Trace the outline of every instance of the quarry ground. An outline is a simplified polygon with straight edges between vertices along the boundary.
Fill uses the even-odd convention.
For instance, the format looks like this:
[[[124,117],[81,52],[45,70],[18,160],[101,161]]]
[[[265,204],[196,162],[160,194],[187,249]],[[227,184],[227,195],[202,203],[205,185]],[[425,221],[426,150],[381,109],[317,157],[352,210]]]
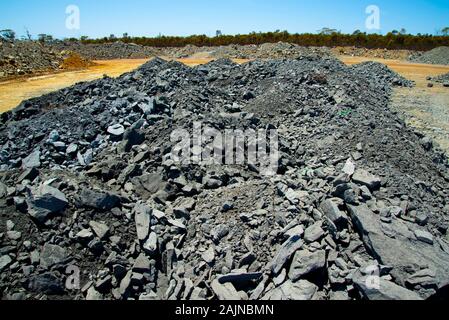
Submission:
[[[407,123],[431,137],[445,150],[449,153],[449,89],[437,84],[432,88],[428,88],[426,78],[430,76],[435,76],[449,72],[449,66],[445,66],[411,63],[398,60],[345,56],[340,56],[341,61],[349,65],[355,64],[367,61],[376,61],[386,65],[406,78],[416,82],[416,88],[396,88],[392,100],[392,106],[402,113]],[[21,101],[67,87],[79,82],[92,80],[100,78],[105,74],[112,77],[116,77],[124,73],[134,70],[149,59],[122,59],[120,60],[109,60],[95,61],[95,65],[84,70],[58,73],[32,77],[25,79],[12,80],[0,83],[0,112],[8,111],[17,106]],[[211,61],[207,53],[198,53],[188,58],[177,60],[187,65],[192,66],[206,63]],[[248,60],[233,60],[240,64]]]

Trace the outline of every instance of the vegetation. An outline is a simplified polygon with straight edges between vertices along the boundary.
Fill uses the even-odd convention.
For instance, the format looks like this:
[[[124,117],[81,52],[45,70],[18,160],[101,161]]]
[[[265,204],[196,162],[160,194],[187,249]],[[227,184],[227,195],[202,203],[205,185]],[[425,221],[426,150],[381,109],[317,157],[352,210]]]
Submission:
[[[187,45],[204,46],[216,46],[236,44],[243,45],[283,42],[293,43],[304,46],[325,46],[329,47],[342,46],[349,46],[362,47],[370,49],[404,49],[425,51],[441,46],[449,46],[449,26],[438,31],[437,35],[423,34],[412,35],[407,33],[406,29],[394,30],[385,35],[375,34],[370,34],[357,30],[351,34],[344,34],[332,28],[324,28],[320,30],[315,34],[310,33],[300,34],[291,34],[286,31],[277,30],[273,32],[259,33],[253,32],[249,34],[225,35],[218,29],[214,37],[209,37],[205,35],[194,35],[186,37],[168,36],[160,35],[156,37],[132,37],[125,33],[120,38],[112,34],[108,37],[96,39],[90,39],[86,36],[82,36],[79,40],[75,38],[65,39],[67,41],[80,41],[86,44],[94,44],[109,43],[117,41],[121,41],[127,43],[134,43],[146,46],[161,47],[182,47]],[[0,38],[12,41],[15,37],[15,31],[8,29],[0,31]],[[44,43],[50,43],[55,41],[51,35],[44,34],[40,34],[37,39]],[[30,39],[31,35],[27,31],[27,38]]]
[[[406,30],[394,31],[384,35],[363,33],[359,29],[352,34],[343,34],[333,29],[324,28],[317,34],[291,34],[286,31],[281,31],[262,33],[253,33],[242,35],[224,35],[217,31],[216,37],[209,37],[205,35],[193,35],[188,37],[160,36],[152,38],[144,37],[127,37],[117,38],[112,36],[98,39],[82,39],[82,43],[106,43],[119,40],[128,43],[134,43],[147,46],[160,47],[182,47],[187,45],[204,46],[215,46],[235,44],[244,45],[270,43],[275,43],[280,41],[292,43],[304,46],[326,46],[330,47],[339,46],[350,46],[363,47],[373,49],[397,49],[420,50],[429,50],[441,46],[449,46],[448,28],[442,30],[442,36],[428,35],[414,35],[406,34]]]

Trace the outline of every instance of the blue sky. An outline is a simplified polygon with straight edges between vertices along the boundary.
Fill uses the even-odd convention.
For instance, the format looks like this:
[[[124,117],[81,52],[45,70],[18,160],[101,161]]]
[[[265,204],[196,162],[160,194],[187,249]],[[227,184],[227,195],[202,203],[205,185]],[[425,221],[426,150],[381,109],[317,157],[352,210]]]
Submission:
[[[404,28],[411,33],[434,33],[438,29],[449,26],[449,0],[273,0],[125,0],[0,0],[0,29],[11,28],[21,35],[25,33],[25,26],[34,35],[41,33],[49,33],[59,38],[86,35],[90,37],[100,37],[112,34],[121,35],[126,32],[134,36],[179,35],[203,34],[214,35],[216,30],[221,30],[225,34],[247,33],[253,31],[262,31],[287,30],[292,33],[315,32],[323,27],[331,27],[350,34],[357,29],[365,31],[366,7],[370,5],[377,5],[380,9],[381,34],[396,29]],[[67,5],[78,5],[80,12],[80,30],[69,30],[64,26],[67,16],[65,12]]]

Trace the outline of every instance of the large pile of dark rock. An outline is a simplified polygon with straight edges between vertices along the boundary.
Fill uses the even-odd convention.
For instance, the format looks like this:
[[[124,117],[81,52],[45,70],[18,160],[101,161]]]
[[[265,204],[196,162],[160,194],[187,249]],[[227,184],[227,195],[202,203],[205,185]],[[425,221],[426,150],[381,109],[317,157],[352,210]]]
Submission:
[[[10,42],[4,41],[0,41],[0,79],[13,76],[27,75],[39,72],[48,71],[53,71],[58,70],[63,60],[63,56],[56,50],[35,41],[16,41]]]
[[[418,63],[434,64],[445,65],[449,65],[449,47],[443,46],[442,46],[423,53],[416,53],[411,55],[409,59],[410,61]]]
[[[375,65],[348,67],[335,59],[309,58],[298,60],[255,61],[240,66],[224,59],[193,68],[156,59],[117,79],[107,78],[81,84],[38,98],[23,102],[17,109],[2,115],[0,134],[0,290],[4,299],[205,299],[409,299],[442,298],[449,282],[449,244],[447,240],[449,186],[448,159],[430,140],[409,128],[389,106],[390,85],[403,83],[380,75]],[[184,128],[191,131],[195,120],[219,131],[227,129],[278,129],[280,157],[277,175],[262,176],[254,165],[239,166],[179,164],[172,159],[170,135],[175,129]],[[76,274],[81,277],[80,290],[71,285]]]
[[[76,52],[82,56],[89,59],[94,60],[124,59],[141,59],[153,57],[158,55],[161,53],[155,48],[130,43],[126,43],[119,41],[113,43],[97,44],[84,44],[74,41],[61,41],[52,45],[56,50],[63,51],[71,51]]]
[[[295,59],[299,57],[313,56],[324,57],[331,57],[332,55],[331,51],[327,48],[321,47],[305,47],[289,43],[280,42],[276,43],[267,43],[260,45],[244,45],[246,46],[235,45],[223,46],[210,49],[211,55],[216,58],[243,59],[279,59],[284,58]]]

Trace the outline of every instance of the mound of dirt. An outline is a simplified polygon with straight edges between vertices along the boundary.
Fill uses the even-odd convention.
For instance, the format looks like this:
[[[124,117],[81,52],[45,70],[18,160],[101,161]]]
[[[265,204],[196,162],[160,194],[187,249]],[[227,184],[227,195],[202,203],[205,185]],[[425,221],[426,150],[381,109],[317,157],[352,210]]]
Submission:
[[[424,53],[419,53],[415,54],[410,57],[410,61],[416,62],[419,63],[434,64],[445,65],[449,65],[449,47],[446,47],[442,46],[444,47],[439,47]]]
[[[64,41],[56,43],[53,45],[56,50],[63,51],[68,51],[75,52],[84,57],[91,60],[129,59],[139,59],[148,58],[160,55],[160,53],[157,49],[134,44],[130,44],[119,41],[113,43],[99,44],[84,44],[77,42]]]
[[[353,47],[336,47],[331,49],[335,55],[345,55],[357,57],[378,58],[384,59],[403,60],[407,60],[411,55],[416,52],[409,50],[399,50],[377,49],[372,49]]]
[[[266,299],[336,300],[367,299],[413,299],[438,298],[449,279],[449,245],[447,238],[449,207],[449,162],[443,152],[428,139],[407,126],[389,106],[391,85],[410,85],[387,68],[374,64],[348,67],[338,60],[307,56],[300,59],[257,61],[238,65],[224,58],[192,69],[180,63],[154,59],[133,72],[114,78],[105,78],[82,84],[24,102],[16,109],[3,115],[0,130],[0,249],[0,291],[4,298],[44,299],[49,298],[94,299]],[[82,292],[64,287],[68,266],[80,269]],[[224,143],[217,133],[228,135],[233,131],[249,134],[241,143]],[[256,161],[235,161],[234,154],[257,149],[262,152]],[[260,145],[251,132],[274,132],[279,138]],[[379,275],[380,287],[368,287],[368,276]],[[180,161],[180,150],[186,156]]]
[[[71,70],[84,69],[94,65],[95,64],[91,61],[85,58],[81,57],[78,53],[70,52],[62,52],[64,59],[60,66],[61,69],[66,70]]]
[[[35,41],[26,41],[4,42],[0,41],[0,79],[10,77],[26,75],[42,72],[59,70],[58,69],[63,60],[63,56],[56,50],[52,48]]]

